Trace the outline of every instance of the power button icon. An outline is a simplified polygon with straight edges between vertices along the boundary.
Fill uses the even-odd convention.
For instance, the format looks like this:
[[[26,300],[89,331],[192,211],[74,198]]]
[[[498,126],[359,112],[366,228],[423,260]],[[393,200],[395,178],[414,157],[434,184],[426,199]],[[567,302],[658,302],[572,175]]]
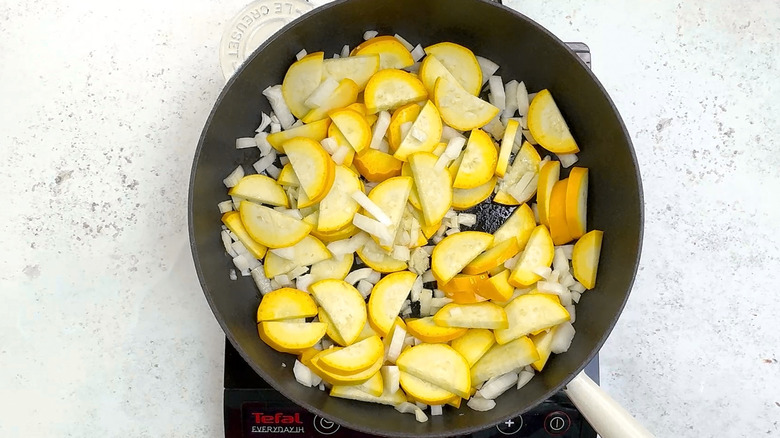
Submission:
[[[564,411],[554,411],[545,417],[544,427],[546,432],[554,436],[559,436],[565,434],[569,429],[571,425],[570,417]]]

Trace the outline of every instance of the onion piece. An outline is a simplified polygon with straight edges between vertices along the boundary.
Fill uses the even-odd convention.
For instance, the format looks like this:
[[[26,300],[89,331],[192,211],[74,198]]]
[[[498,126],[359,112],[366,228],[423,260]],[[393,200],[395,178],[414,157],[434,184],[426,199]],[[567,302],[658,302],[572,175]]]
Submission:
[[[517,101],[517,88],[519,84],[515,79],[511,81],[506,83],[504,87],[505,89],[505,109],[502,111],[501,118],[503,124],[506,125],[509,118],[513,117],[518,108]]]
[[[230,237],[229,233],[223,230],[221,233],[221,237],[225,250],[231,257],[232,258],[238,255],[235,251],[232,246],[233,241]]]
[[[258,127],[255,131],[257,133],[263,132],[264,131],[270,126],[271,120],[270,116],[263,112],[261,112],[261,120]]]
[[[562,248],[558,247],[554,249],[553,269],[563,272],[568,273],[569,271],[569,263]]]
[[[279,120],[279,122],[284,129],[289,129],[295,121],[295,119],[285,101],[281,89],[281,85],[276,85],[265,88],[262,93],[268,100],[276,116]]]
[[[425,55],[425,52],[420,44],[416,45],[412,50],[410,50],[413,60],[416,62],[420,61]]]
[[[344,281],[352,285],[360,281],[368,278],[373,270],[372,268],[361,268],[353,271],[348,274],[344,279]]]
[[[418,276],[413,283],[410,291],[412,297],[417,296],[419,299],[419,295],[423,289],[423,281],[421,276]],[[412,298],[412,301],[417,301],[416,299]]]
[[[229,272],[229,276],[230,280],[234,281],[237,280],[237,274],[235,269],[230,269]]]
[[[432,405],[430,406],[431,410],[431,416],[441,416],[443,413],[442,405]]]
[[[477,223],[477,218],[476,214],[468,213],[460,213],[458,216],[458,221],[460,225],[467,226],[473,226]]]
[[[370,237],[365,233],[361,232],[347,239],[344,239],[332,242],[327,245],[327,248],[333,256],[339,258],[347,254],[352,254],[365,245],[365,244]]]
[[[400,371],[398,367],[394,365],[384,365],[380,370],[383,380],[385,392],[389,394],[393,394],[399,390]]]
[[[501,76],[493,75],[488,80],[488,84],[495,106],[499,108],[499,110],[504,110],[506,107],[506,95],[503,81]]]
[[[312,380],[312,371],[298,360],[296,358],[293,368],[293,373],[297,382],[304,386],[309,387],[314,386]]]
[[[566,288],[570,288],[576,284],[577,282],[574,278],[570,273],[567,272],[560,278],[559,283]]]
[[[263,172],[271,165],[276,161],[277,156],[276,152],[272,150],[266,155],[262,157],[257,161],[253,165],[253,169],[254,168],[256,172],[261,173]]]
[[[270,133],[276,133],[281,132],[282,128],[282,126],[280,123],[276,122],[272,122],[270,126]]]
[[[427,283],[435,281],[435,277],[430,269],[423,273],[421,278],[422,278],[423,283]],[[421,249],[425,250],[424,247]]]
[[[433,289],[433,295],[434,299],[443,298],[447,297],[446,296],[446,294],[442,291],[439,289]]]
[[[438,159],[434,166],[437,171],[443,170],[446,167],[459,156],[466,143],[465,137],[459,136],[450,138],[444,151]]]
[[[256,143],[254,137],[242,137],[236,139],[236,149],[243,149],[256,147]]]
[[[584,293],[587,289],[580,283],[576,281],[574,282],[576,283],[568,288],[573,292],[576,292],[581,294]]]
[[[269,293],[273,290],[272,284],[269,279],[265,275],[262,264],[254,269],[251,270],[251,275],[262,295]]]
[[[517,106],[518,112],[521,117],[525,118],[528,113],[528,111],[530,104],[530,100],[529,95],[527,91],[526,85],[521,81],[517,87],[516,94]]]
[[[442,141],[448,141],[453,138],[460,137],[465,138],[461,132],[447,125],[443,125],[442,131],[442,135],[441,137]]]
[[[391,119],[390,113],[386,111],[380,111],[378,115],[377,119],[373,127],[372,134],[372,138],[370,144],[370,148],[379,150],[382,141],[386,133],[390,123]]]
[[[420,310],[421,316],[431,316],[431,308],[433,291],[430,289],[423,289],[420,294]]]
[[[529,199],[537,189],[539,176],[538,173],[532,172],[526,172],[517,183],[507,188],[506,192],[519,201]]]
[[[319,85],[309,96],[304,103],[308,108],[317,108],[323,105],[326,101],[335,91],[339,87],[339,82],[330,77],[325,78]]]
[[[236,254],[249,254],[249,250],[245,247],[241,241],[235,241],[231,243],[231,247]]]
[[[272,145],[268,142],[267,138],[269,134],[265,132],[260,132],[255,135],[254,139],[256,144],[256,145],[260,151],[261,156],[265,156],[274,150],[273,149]]]
[[[522,129],[522,133],[524,138],[532,145],[538,145],[538,142],[534,139],[529,130],[525,129]]]
[[[378,221],[384,226],[388,226],[392,225],[392,221],[388,215],[377,205],[361,191],[356,190],[351,195],[352,199],[354,200]]]
[[[281,287],[292,286],[292,282],[289,276],[285,274],[281,274],[274,277],[272,280],[277,282]]]
[[[346,145],[341,145],[331,157],[333,161],[334,161],[336,165],[342,165],[346,159],[352,148]]]
[[[496,402],[494,400],[490,400],[474,396],[476,397],[471,397],[467,403],[467,406],[476,411],[483,412],[488,411],[492,409],[496,406]]]
[[[564,168],[568,168],[575,164],[578,160],[578,158],[577,154],[561,154],[557,156],[561,164]]]
[[[353,225],[371,235],[377,237],[381,242],[392,242],[392,237],[387,227],[378,221],[358,213],[356,213],[353,218]]]
[[[453,299],[450,298],[445,296],[440,296],[442,297],[435,297],[431,299],[431,308],[436,307],[440,308],[448,304],[453,302]],[[444,294],[441,290],[436,289],[432,292],[434,293],[439,292],[443,295]],[[457,309],[453,309],[453,311],[455,310]],[[434,313],[436,312],[431,312]]]
[[[571,292],[571,295],[573,303],[578,304],[580,300],[581,296],[581,294],[577,292]]]
[[[557,327],[553,335],[551,345],[551,353],[560,354],[566,352],[570,346],[576,331],[570,322],[565,322]]]
[[[233,211],[233,204],[232,200],[227,200],[221,202],[217,205],[221,215],[228,212]]]
[[[364,40],[368,40],[375,37],[379,34],[377,31],[373,30],[369,30],[365,32],[364,31],[363,38]]]
[[[565,245],[561,245],[554,248],[558,249],[562,249],[563,253],[567,260],[571,260],[572,258],[572,254],[574,245],[572,244],[569,244]]]
[[[387,153],[389,153],[389,144],[384,138],[382,139],[381,139],[380,143],[377,149],[382,152]]]
[[[245,175],[243,167],[239,165],[236,169],[231,172],[223,181],[223,182],[227,188],[231,188],[235,186]]]
[[[359,280],[357,284],[356,288],[364,299],[368,298],[372,290],[374,285],[370,283],[365,280]]]
[[[532,368],[529,372],[528,368],[523,370],[519,372],[518,376],[516,389],[520,389],[528,383],[535,375],[535,374]]]
[[[289,272],[288,275],[291,279],[296,279],[305,274],[308,272],[309,268],[305,266],[298,266]]]
[[[305,49],[301,49],[296,55],[296,59],[299,60],[300,60],[308,54],[306,50]]]
[[[348,57],[350,52],[350,46],[345,44],[342,48],[341,52],[340,54],[342,58],[344,58]]]
[[[274,179],[278,179],[279,176],[281,172],[281,169],[272,164],[265,169],[265,173],[271,178]]]
[[[571,304],[567,306],[564,306],[570,315],[570,319],[569,322],[572,324],[576,322],[576,310],[575,305]]]
[[[425,249],[417,247],[411,252],[411,256],[408,263],[409,267],[409,270],[419,275],[421,275],[428,271],[430,267],[430,255]]]
[[[309,286],[313,283],[314,277],[310,274],[305,274],[307,275],[302,275],[297,278],[295,283],[296,289],[304,291],[309,292]]]
[[[488,400],[493,400],[505,392],[510,388],[516,385],[518,378],[518,374],[514,372],[508,372],[508,373],[489,379],[482,387],[479,391],[479,396]]]
[[[398,34],[393,35],[407,50],[411,52],[414,48],[414,46],[407,40]]]
[[[406,330],[402,327],[396,325],[390,342],[386,356],[387,361],[394,364],[400,354],[406,338]]]
[[[552,269],[550,267],[546,266],[541,266],[543,267],[538,267],[533,269],[532,272],[537,275],[545,279],[549,279],[552,273]]]
[[[499,65],[492,61],[486,58],[480,56],[476,56],[479,66],[482,72],[482,85],[488,82],[489,78],[499,69]]]

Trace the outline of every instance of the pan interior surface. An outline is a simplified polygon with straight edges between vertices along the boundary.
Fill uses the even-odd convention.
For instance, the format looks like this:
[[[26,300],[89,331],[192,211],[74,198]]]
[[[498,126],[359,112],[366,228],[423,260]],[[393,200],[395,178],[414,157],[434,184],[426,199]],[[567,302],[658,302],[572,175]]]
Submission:
[[[505,7],[481,0],[344,0],[324,6],[298,20],[264,44],[232,78],[220,96],[206,124],[195,157],[190,185],[190,237],[196,268],[208,302],[231,343],[257,373],[288,398],[318,414],[353,429],[385,436],[454,436],[482,429],[523,413],[556,392],[594,357],[616,322],[628,296],[638,264],[642,230],[642,199],[639,175],[630,139],[609,97],[587,67],[554,36],[530,20]],[[542,372],[521,390],[510,390],[497,399],[497,406],[489,412],[476,412],[465,406],[457,410],[445,407],[443,416],[432,416],[427,423],[418,423],[412,415],[402,415],[389,407],[334,398],[321,391],[299,385],[292,375],[293,356],[276,352],[264,344],[256,333],[255,314],[260,295],[250,276],[231,281],[227,275],[233,264],[225,254],[219,234],[221,223],[216,204],[228,198],[222,179],[239,164],[249,165],[259,157],[259,150],[235,149],[235,138],[253,136],[262,111],[269,113],[271,109],[261,91],[268,86],[280,83],[297,52],[304,47],[308,52],[325,51],[326,57],[339,52],[345,43],[354,48],[366,30],[376,30],[381,34],[399,34],[411,42],[425,46],[443,41],[457,42],[498,63],[503,81],[523,80],[531,93],[546,88],[551,90],[581,149],[579,165],[590,169],[588,228],[605,230],[597,288],[585,293],[577,307],[575,339],[567,353],[553,356]],[[481,215],[477,228],[493,232],[502,210],[493,208]]]

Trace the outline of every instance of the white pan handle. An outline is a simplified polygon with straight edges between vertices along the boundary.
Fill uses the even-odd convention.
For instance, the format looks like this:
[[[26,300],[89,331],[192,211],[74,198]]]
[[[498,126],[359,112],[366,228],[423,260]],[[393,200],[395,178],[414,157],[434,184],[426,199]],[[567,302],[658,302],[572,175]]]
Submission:
[[[598,434],[603,438],[653,438],[654,436],[646,429],[629,413],[605,392],[582,371],[566,386],[565,393]]]

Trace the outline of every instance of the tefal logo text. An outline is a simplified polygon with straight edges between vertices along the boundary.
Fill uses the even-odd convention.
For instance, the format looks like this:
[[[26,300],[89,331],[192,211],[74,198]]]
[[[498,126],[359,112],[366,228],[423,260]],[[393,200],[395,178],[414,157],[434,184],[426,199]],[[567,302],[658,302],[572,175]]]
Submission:
[[[255,424],[303,424],[300,418],[300,413],[295,413],[291,415],[286,415],[280,412],[278,412],[273,415],[268,415],[264,413],[260,412],[261,413],[253,413]]]

